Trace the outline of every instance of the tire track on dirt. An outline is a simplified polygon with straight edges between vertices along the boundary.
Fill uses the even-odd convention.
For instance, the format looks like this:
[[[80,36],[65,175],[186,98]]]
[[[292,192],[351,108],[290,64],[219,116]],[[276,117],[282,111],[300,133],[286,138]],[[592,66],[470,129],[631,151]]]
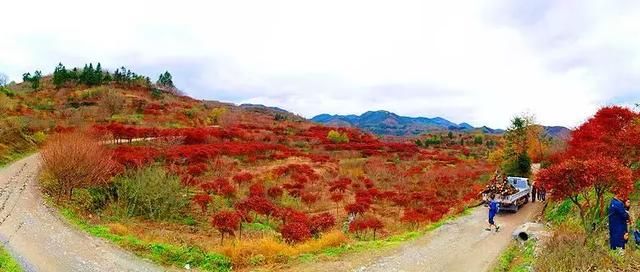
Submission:
[[[21,264],[26,271],[160,271],[164,269],[141,259],[107,242],[89,235],[70,226],[59,217],[56,210],[46,206],[38,188],[37,178],[40,167],[40,160],[39,155],[35,154],[19,161],[0,170],[0,240],[5,247]]]

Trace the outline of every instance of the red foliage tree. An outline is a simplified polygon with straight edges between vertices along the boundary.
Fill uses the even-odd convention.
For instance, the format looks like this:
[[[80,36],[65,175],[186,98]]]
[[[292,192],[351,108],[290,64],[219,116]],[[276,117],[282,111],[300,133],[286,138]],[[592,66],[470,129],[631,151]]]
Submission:
[[[361,234],[359,233],[365,232],[368,230],[372,230],[374,239],[375,241],[375,236],[377,231],[383,228],[383,226],[382,222],[378,219],[374,217],[362,217],[356,219],[349,224],[349,230],[350,232],[354,232],[359,235]]]
[[[211,182],[206,182],[201,184],[200,186],[205,192],[210,193],[215,193],[222,196],[229,197],[233,196],[235,193],[235,188],[227,179],[223,178],[219,178]]]
[[[554,199],[561,199],[568,198],[578,207],[581,218],[588,232],[592,231],[591,223],[596,222],[604,213],[604,194],[610,190],[620,196],[625,197],[632,189],[633,183],[631,170],[623,165],[615,159],[610,157],[597,156],[587,160],[572,158],[563,161],[539,172],[536,178],[539,185],[547,189],[551,194]],[[590,196],[591,193],[595,193],[596,199],[593,204]]]
[[[266,194],[266,190],[263,184],[261,183],[253,183],[249,188],[249,196],[252,197],[264,197]]]
[[[234,176],[233,179],[236,183],[241,184],[250,182],[253,178],[253,175],[250,173],[244,172],[246,173],[240,173]]]
[[[317,215],[311,216],[310,220],[310,229],[312,234],[317,235],[321,232],[323,232],[329,229],[335,225],[335,217],[328,213],[322,213]]]
[[[366,202],[357,202],[355,203],[349,204],[345,206],[345,210],[350,214],[356,215],[360,214],[364,214],[370,207],[370,203]]]
[[[428,218],[422,213],[415,209],[405,209],[401,218],[402,221],[405,222],[415,225],[419,225],[421,223],[428,221]]]
[[[311,232],[309,226],[301,222],[291,222],[281,226],[280,232],[282,236],[283,240],[291,244],[301,242],[307,240],[311,237]]]
[[[315,194],[307,192],[302,192],[301,194],[301,198],[302,202],[309,206],[313,204],[319,200],[319,197]]]
[[[330,198],[336,205],[336,215],[338,215],[339,211],[340,204],[343,200],[344,198],[344,194],[342,193],[336,193],[338,192],[331,194]]]
[[[593,117],[573,131],[568,145],[570,155],[580,158],[586,159],[594,155],[603,155],[615,157],[624,162],[622,146],[620,145],[622,142],[620,137],[621,133],[627,130],[630,126],[634,126],[634,122],[640,115],[626,108],[615,106],[601,108]]]
[[[267,191],[268,196],[274,199],[281,197],[283,194],[283,190],[279,186],[276,186],[269,188]]]
[[[254,197],[249,197],[240,202],[236,203],[236,208],[240,210],[248,211],[252,211],[258,214],[269,216],[274,215],[278,210],[276,206],[266,198],[262,197],[252,196]]]
[[[220,232],[221,236],[221,246],[224,240],[224,235],[227,234],[234,236],[236,230],[240,228],[241,218],[240,214],[234,211],[221,211],[213,216],[212,221],[212,225]]]
[[[198,194],[193,197],[193,202],[194,202],[199,206],[201,207],[203,213],[206,212],[207,207],[209,203],[210,203],[212,199],[210,195],[208,194]]]

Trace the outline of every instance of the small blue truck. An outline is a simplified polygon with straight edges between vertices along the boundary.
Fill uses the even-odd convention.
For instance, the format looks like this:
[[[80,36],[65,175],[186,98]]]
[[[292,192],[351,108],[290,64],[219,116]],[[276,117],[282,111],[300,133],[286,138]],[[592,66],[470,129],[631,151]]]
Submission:
[[[517,192],[509,195],[504,195],[496,194],[496,201],[498,201],[500,205],[500,210],[509,210],[515,212],[517,212],[519,208],[525,204],[529,202],[529,196],[531,193],[531,187],[528,178],[518,177],[507,177],[507,183],[511,186],[517,190]],[[487,192],[482,194],[483,201],[488,203],[491,199],[489,198],[491,193]]]

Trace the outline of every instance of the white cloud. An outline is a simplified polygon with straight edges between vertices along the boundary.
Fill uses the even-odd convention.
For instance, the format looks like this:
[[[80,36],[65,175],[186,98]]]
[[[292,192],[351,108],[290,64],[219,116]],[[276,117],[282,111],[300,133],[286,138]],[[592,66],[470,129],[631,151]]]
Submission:
[[[115,0],[107,2],[62,0],[58,1],[21,0],[0,4],[4,12],[0,24],[4,26],[0,46],[0,70],[17,80],[23,72],[38,69],[50,72],[59,60],[70,66],[96,61],[113,68],[125,65],[153,76],[166,69],[173,73],[179,86],[195,97],[267,104],[282,107],[309,117],[321,113],[360,113],[367,110],[384,109],[412,116],[440,116],[459,122],[504,127],[514,114],[526,111],[533,113],[545,124],[576,125],[600,106],[621,99],[640,99],[635,95],[640,69],[640,8],[635,2],[567,1],[413,1],[134,1]]]

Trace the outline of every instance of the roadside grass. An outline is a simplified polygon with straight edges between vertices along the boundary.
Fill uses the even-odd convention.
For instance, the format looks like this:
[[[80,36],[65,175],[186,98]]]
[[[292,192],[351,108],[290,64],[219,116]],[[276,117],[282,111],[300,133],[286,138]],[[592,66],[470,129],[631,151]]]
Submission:
[[[533,271],[533,266],[535,259],[534,252],[536,245],[536,240],[529,240],[524,243],[514,241],[500,256],[497,263],[491,271],[498,272],[522,272]]]
[[[528,259],[527,249],[514,249],[512,245],[501,257],[495,271],[631,271],[640,271],[640,249],[631,239],[627,244],[626,250],[620,251],[613,251],[609,249],[609,236],[607,227],[598,228],[590,237],[586,234],[574,204],[567,200],[549,202],[545,216],[545,221],[552,224],[551,230],[552,236],[535,246],[539,247],[536,251],[535,257],[531,259],[531,266],[526,270],[519,270],[519,261]],[[632,207],[632,213],[636,213],[637,207]],[[528,263],[527,260],[520,263]],[[632,225],[629,230],[633,230]]]
[[[0,156],[0,168],[3,168],[8,165],[14,162],[29,156],[33,154],[37,151],[35,150],[36,149],[25,152],[20,152],[22,153],[15,152],[11,152],[7,154]]]
[[[23,270],[16,260],[2,247],[0,247],[0,271],[3,272],[22,272]]]
[[[544,216],[546,221],[554,224],[558,224],[564,222],[568,218],[575,208],[573,203],[568,199],[560,202],[548,202],[547,211]]]
[[[63,207],[59,209],[61,214],[68,222],[82,230],[96,237],[102,238],[112,242],[123,248],[131,251],[141,257],[166,266],[183,267],[188,266],[192,268],[198,268],[207,271],[232,271],[232,266],[231,261],[226,256],[213,252],[209,252],[197,247],[178,246],[164,243],[152,243],[141,240],[131,235],[123,235],[112,233],[108,226],[100,225],[92,225],[83,219],[71,209]]]

